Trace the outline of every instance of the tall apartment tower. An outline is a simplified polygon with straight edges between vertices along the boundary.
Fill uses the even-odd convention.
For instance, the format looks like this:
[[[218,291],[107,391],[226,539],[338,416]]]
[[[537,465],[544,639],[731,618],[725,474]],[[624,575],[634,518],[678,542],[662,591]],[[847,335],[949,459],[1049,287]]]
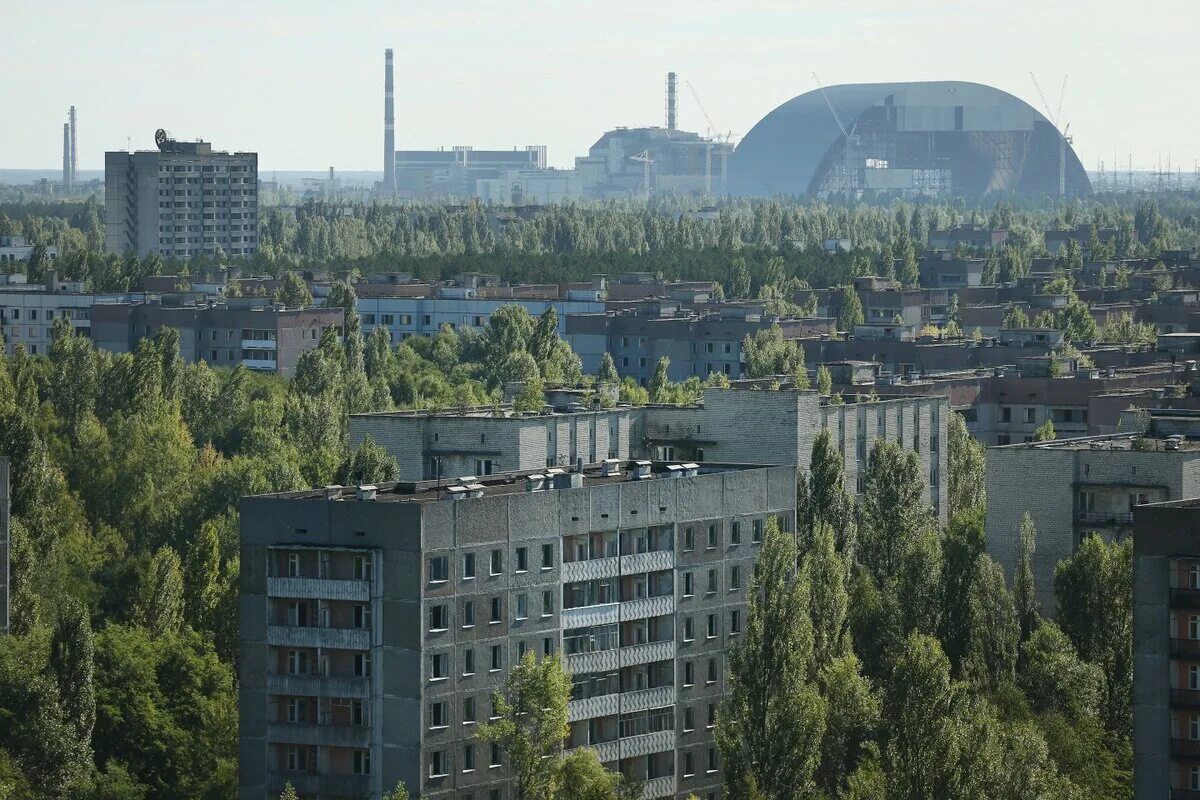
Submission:
[[[257,154],[250,152],[215,152],[209,143],[175,141],[161,130],[156,133],[157,151],[111,151],[105,153],[105,195],[106,251],[144,256],[151,254],[184,259],[199,255],[215,255],[219,250],[230,256],[254,255],[258,241],[258,211]]]
[[[241,504],[240,777],[242,800],[274,799],[289,781],[303,797],[378,798],[402,779],[413,795],[462,800],[507,800],[512,793],[505,753],[475,740],[477,725],[491,716],[491,694],[522,655],[563,653],[573,678],[568,748],[592,746],[607,766],[643,783],[647,799],[719,794],[722,776],[711,729],[726,679],[722,653],[745,631],[747,592],[767,521],[774,516],[785,530],[795,530],[796,468],[613,461],[599,467],[518,472],[446,482],[423,481],[246,497]]]
[[[394,106],[393,51],[389,47],[385,52],[385,98],[384,121],[384,166],[383,191],[389,195],[396,191],[395,171]]]

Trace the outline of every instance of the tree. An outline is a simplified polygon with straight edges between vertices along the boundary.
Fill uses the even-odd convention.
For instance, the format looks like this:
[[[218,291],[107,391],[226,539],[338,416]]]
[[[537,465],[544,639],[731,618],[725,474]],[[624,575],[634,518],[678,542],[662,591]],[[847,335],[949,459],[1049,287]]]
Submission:
[[[163,545],[154,555],[143,579],[137,604],[137,620],[155,635],[179,632],[183,623],[183,605],[184,599],[183,582],[179,555],[169,546]]]
[[[556,790],[552,800],[639,800],[643,789],[637,782],[626,779],[621,773],[608,771],[599,760],[594,749],[588,748],[577,748],[560,760],[556,780]]]
[[[1104,675],[1104,691],[1101,704],[1103,722],[1110,732],[1127,738],[1132,733],[1132,603],[1133,553],[1132,540],[1127,538],[1124,542],[1107,544],[1099,536],[1087,536],[1072,557],[1059,563],[1054,575],[1054,591],[1058,607],[1058,622],[1083,659],[1100,667]]]
[[[300,800],[299,796],[290,781],[286,781],[283,790],[279,796],[279,800]]]
[[[614,360],[610,353],[605,352],[601,358],[597,374],[597,383],[602,384],[619,384],[620,378]]]
[[[833,530],[827,523],[818,523],[813,532],[813,546],[803,558],[805,570],[810,582],[810,611],[813,635],[813,670],[818,673],[847,651],[847,631],[848,595],[845,585],[847,566],[835,547]]]
[[[1039,618],[1038,602],[1036,596],[1035,580],[1032,568],[1032,557],[1036,547],[1036,528],[1030,514],[1027,510],[1023,515],[1019,530],[1019,554],[1018,565],[1014,576],[1013,597],[1020,629],[1020,639],[1022,643],[1027,641],[1037,626]]]
[[[829,396],[832,392],[832,376],[830,370],[823,364],[818,366],[816,377],[817,377],[817,390],[820,395],[825,396]]]
[[[985,447],[969,434],[963,415],[952,411],[947,422],[949,489],[949,514],[952,516],[961,512],[984,507],[986,503],[985,484]]]
[[[1054,712],[1062,714],[1073,721],[1096,715],[1102,695],[1104,676],[1099,667],[1081,660],[1070,640],[1053,621],[1042,620],[1022,646],[1023,665],[1019,678],[1021,686],[1032,708],[1039,713]]]
[[[970,645],[965,669],[974,684],[995,692],[1004,682],[1013,679],[1020,636],[1020,631],[1016,610],[1005,585],[1003,570],[986,553],[976,560],[976,571],[968,599],[971,626]]]
[[[794,537],[782,532],[773,518],[768,520],[757,568],[750,584],[746,632],[743,640],[727,651],[729,684],[718,714],[715,737],[723,764],[723,779],[726,795],[735,800],[748,800],[755,796],[783,798],[811,793],[824,735],[826,706],[817,687],[810,682],[813,651],[813,634],[806,574],[795,572],[797,552]]]
[[[754,378],[783,375],[794,376],[804,374],[804,383],[808,383],[804,362],[804,353],[798,342],[785,338],[782,330],[778,323],[774,323],[770,328],[758,331],[753,337],[747,334],[743,342],[743,353],[745,357],[745,370],[748,377]]]
[[[523,383],[522,390],[515,398],[513,404],[514,410],[519,412],[530,411],[540,412],[545,406],[545,385],[539,376],[534,375],[527,378]]]
[[[1072,343],[1089,342],[1094,341],[1097,337],[1097,325],[1086,303],[1073,295],[1068,305],[1059,312],[1056,327],[1063,331],[1065,340]]]
[[[368,435],[351,455],[345,466],[342,478],[343,485],[356,485],[375,484],[399,480],[399,467],[397,461],[386,449],[379,445]]]
[[[651,402],[658,403],[668,402],[667,393],[670,387],[668,372],[670,360],[667,356],[662,356],[658,361],[653,375],[647,386]]]
[[[1025,311],[1015,305],[1010,305],[1002,321],[1002,328],[1007,329],[1011,329],[1026,328],[1030,326],[1029,319]]]
[[[313,302],[312,294],[306,282],[296,272],[288,271],[283,277],[273,296],[275,302],[287,308],[306,308],[312,306]]]
[[[751,276],[746,264],[745,257],[737,256],[730,263],[726,274],[725,285],[725,294],[727,298],[734,300],[750,298],[751,282]]]
[[[883,706],[882,722],[889,734],[884,749],[888,800],[924,800],[948,797],[954,752],[953,714],[961,689],[951,681],[948,661],[936,639],[913,631],[904,641],[891,674]]]
[[[478,741],[497,744],[507,757],[514,795],[519,800],[539,800],[553,796],[557,771],[557,759],[569,730],[567,709],[571,690],[571,680],[558,653],[540,659],[529,650],[515,668],[510,670],[503,687],[493,694],[494,721],[481,724],[477,734]]]
[[[842,286],[841,297],[841,308],[838,320],[838,330],[849,333],[854,331],[855,326],[864,323],[864,316],[861,302],[852,285]]]
[[[899,574],[902,560],[916,542],[920,533],[929,529],[933,522],[918,456],[914,452],[905,450],[896,442],[877,438],[871,449],[865,474],[864,489],[859,508],[859,559],[881,584]]]
[[[848,779],[871,752],[880,716],[880,703],[869,680],[861,674],[859,660],[851,649],[822,668],[818,680],[827,708],[820,763],[816,776],[817,785],[829,797],[837,797],[846,785]]]
[[[64,715],[73,726],[80,742],[90,742],[96,715],[96,705],[93,682],[94,666],[94,649],[91,627],[86,608],[72,598],[66,598],[60,607],[51,638],[49,662],[57,681]]]
[[[849,561],[854,561],[856,532],[853,514],[853,500],[844,489],[843,459],[834,446],[832,435],[828,429],[821,429],[814,440],[808,473],[801,476],[798,497],[798,517],[802,545],[805,551],[809,549],[817,526],[824,523],[833,529],[837,551]]]
[[[183,574],[184,582],[184,618],[193,629],[201,631],[212,631],[216,626],[215,615],[221,599],[221,552],[217,521],[205,520],[189,548],[186,560],[186,569]]]

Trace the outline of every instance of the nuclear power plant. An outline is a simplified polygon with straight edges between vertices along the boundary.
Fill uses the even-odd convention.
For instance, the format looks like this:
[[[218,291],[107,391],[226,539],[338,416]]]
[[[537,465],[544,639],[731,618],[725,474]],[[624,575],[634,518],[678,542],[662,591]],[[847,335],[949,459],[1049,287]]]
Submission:
[[[840,85],[817,89],[798,96],[767,114],[735,147],[730,134],[719,136],[696,96],[697,106],[708,122],[709,135],[679,129],[679,76],[673,71],[666,74],[665,126],[616,127],[603,133],[571,169],[549,169],[545,146],[531,145],[493,151],[462,145],[427,150],[395,150],[393,56],[390,48],[385,53],[384,179],[378,187],[381,194],[405,200],[476,199],[503,205],[539,204],[584,199],[643,198],[658,196],[778,196],[859,199],[899,197],[955,197],[978,199],[988,195],[1084,196],[1091,193],[1090,181],[1068,138],[1054,122],[1017,97],[990,86],[956,81]]]

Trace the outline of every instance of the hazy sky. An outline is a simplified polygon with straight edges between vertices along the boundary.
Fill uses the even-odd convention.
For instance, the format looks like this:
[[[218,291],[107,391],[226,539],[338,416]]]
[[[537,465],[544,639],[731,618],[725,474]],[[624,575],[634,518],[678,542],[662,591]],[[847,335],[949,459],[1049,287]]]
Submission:
[[[548,144],[551,165],[570,166],[607,128],[664,123],[664,74],[672,68],[695,88],[718,130],[741,136],[777,104],[814,87],[813,70],[826,85],[865,81],[955,79],[993,84],[1043,108],[1028,72],[1035,71],[1052,105],[1057,105],[1064,72],[1070,75],[1062,111],[1084,165],[1094,170],[1098,159],[1151,167],[1166,156],[1189,172],[1200,157],[1200,100],[1196,88],[1200,58],[1189,39],[1200,26],[1200,0],[912,0],[798,1],[772,0],[604,0],[412,2],[408,0],[140,2],[88,0],[0,0],[0,168],[57,168],[61,163],[61,127],[70,103],[79,108],[79,168],[101,168],[105,149],[151,148],[153,131],[163,126],[180,138],[204,137],[220,149],[258,150],[261,169],[380,169],[382,155],[383,49],[396,50],[397,148]],[[681,83],[680,126],[704,133],[708,125],[687,85]]]

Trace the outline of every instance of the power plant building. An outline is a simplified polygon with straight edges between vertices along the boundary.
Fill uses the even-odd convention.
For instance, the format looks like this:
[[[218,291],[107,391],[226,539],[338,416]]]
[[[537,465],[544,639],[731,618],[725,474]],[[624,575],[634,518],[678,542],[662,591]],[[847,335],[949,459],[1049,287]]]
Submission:
[[[464,198],[478,196],[478,180],[503,180],[506,175],[536,171],[546,171],[546,147],[538,144],[510,150],[477,150],[470,146],[457,146],[450,149],[396,151],[394,157],[395,182],[397,191],[402,198],[426,200],[451,197]]]
[[[258,243],[257,154],[249,152],[214,152],[210,143],[176,141],[161,130],[156,133],[157,151],[111,151],[105,153],[105,198],[106,250],[111,253],[161,256],[184,259],[200,255],[215,256],[219,251],[231,256],[250,256],[256,252]]]
[[[976,83],[944,81],[839,85],[811,91],[782,104],[757,123],[739,144],[729,163],[729,193],[736,195],[779,195],[827,197],[913,196],[917,195],[979,197],[989,194],[1053,195],[1076,197],[1090,194],[1091,187],[1082,163],[1055,125],[1026,102],[998,89]]]

